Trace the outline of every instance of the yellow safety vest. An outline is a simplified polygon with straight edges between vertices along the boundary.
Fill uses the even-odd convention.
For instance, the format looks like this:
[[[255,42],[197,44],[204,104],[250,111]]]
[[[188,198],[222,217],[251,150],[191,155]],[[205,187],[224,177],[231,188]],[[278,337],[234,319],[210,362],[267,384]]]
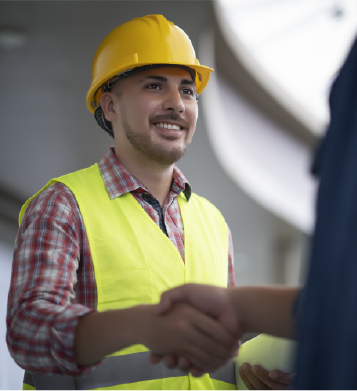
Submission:
[[[44,188],[25,203],[20,213],[19,222],[32,199],[54,182],[62,182],[72,191],[76,198],[85,225],[94,267],[98,298],[97,303],[98,311],[126,308],[140,304],[154,304],[160,300],[161,293],[176,286],[191,282],[227,286],[228,233],[225,221],[220,213],[213,205],[203,198],[193,194],[188,202],[182,193],[177,197],[184,226],[185,264],[176,248],[130,193],[110,199],[98,166],[96,164],[88,168],[51,180]],[[24,382],[25,389],[53,388],[53,384],[62,389],[236,389],[233,362],[214,373],[206,374],[199,378],[195,378],[178,370],[171,370],[160,364],[155,366],[151,365],[148,360],[150,353],[144,345],[133,345],[108,356],[100,366],[90,374],[84,377],[54,376],[39,376],[26,372]]]

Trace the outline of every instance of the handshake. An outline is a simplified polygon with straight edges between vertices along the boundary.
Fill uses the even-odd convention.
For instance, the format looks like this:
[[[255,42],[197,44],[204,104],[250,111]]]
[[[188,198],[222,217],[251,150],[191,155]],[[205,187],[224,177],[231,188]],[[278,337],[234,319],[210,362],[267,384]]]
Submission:
[[[213,372],[234,358],[238,354],[239,340],[242,335],[242,330],[232,303],[231,290],[212,286],[193,284],[187,284],[163,293],[161,301],[155,309],[156,314],[164,324],[159,335],[161,344],[157,347],[155,342],[152,347],[149,340],[145,345],[152,351],[151,363],[155,364],[162,360],[167,367],[172,368],[177,367],[184,371],[189,371],[192,375],[197,377],[206,372]],[[157,333],[151,332],[153,336]]]
[[[176,367],[197,377],[207,372],[213,372],[228,363],[238,354],[239,340],[246,332],[261,333],[266,333],[281,337],[292,338],[294,333],[291,317],[291,308],[298,292],[297,288],[250,287],[232,288],[222,288],[208,285],[194,284],[186,284],[163,293],[160,303],[150,310],[151,315],[147,319],[144,343],[152,352],[150,360],[153,365],[162,361],[167,367],[172,368]],[[240,376],[248,388],[276,388],[285,389],[285,383],[289,383],[291,376],[275,371],[270,374],[262,368],[256,365],[251,368],[249,364],[244,364],[240,369]]]
[[[162,362],[170,368],[178,368],[197,377],[207,372],[212,373],[230,362],[238,354],[239,340],[245,333],[262,333],[285,338],[294,338],[292,308],[300,288],[262,287],[252,287],[222,288],[210,285],[194,284],[186,284],[163,293],[159,305],[139,305],[123,309],[89,313],[79,319],[76,329],[74,345],[74,354],[76,365],[90,365],[115,352],[133,345],[145,345],[151,352],[150,360],[153,365]],[[269,373],[260,366],[244,363],[240,368],[240,377],[249,389],[279,388],[285,389],[290,376],[277,371]]]

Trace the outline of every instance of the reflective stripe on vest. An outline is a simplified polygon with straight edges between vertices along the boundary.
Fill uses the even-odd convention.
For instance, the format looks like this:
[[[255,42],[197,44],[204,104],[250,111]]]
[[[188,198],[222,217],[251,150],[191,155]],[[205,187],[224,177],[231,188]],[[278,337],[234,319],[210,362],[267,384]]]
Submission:
[[[56,376],[44,376],[32,374],[32,380],[29,372],[25,373],[24,383],[34,386],[37,390],[50,389],[61,389],[65,390],[74,389],[84,390],[88,389],[108,387],[119,385],[159,379],[181,377],[185,377],[188,375],[178,369],[168,369],[164,364],[160,363],[154,366],[149,363],[149,356],[150,352],[143,352],[132,354],[125,358],[125,356],[115,356],[107,357],[101,365],[89,375],[82,377]],[[232,360],[231,362],[217,371],[209,374],[210,378],[227,383],[231,384],[235,386],[234,364]]]
[[[228,270],[228,230],[223,217],[215,207],[203,198],[193,194],[188,202],[182,192],[178,198],[184,229],[185,262],[183,262],[178,250],[130,193],[110,199],[97,164],[89,168],[50,181],[46,187],[55,182],[62,182],[72,191],[75,196],[84,221],[93,262],[98,295],[97,306],[98,311],[131,307],[140,304],[156,304],[159,300],[163,291],[188,282],[210,284],[218,286],[227,286]],[[152,372],[154,375],[144,375],[149,379],[165,379],[165,382],[155,384],[157,388],[188,388],[213,389],[217,387],[207,374],[200,378],[194,378],[190,374],[167,377],[163,366],[147,366],[144,359],[137,362],[137,357],[145,357],[148,353],[144,345],[133,345],[111,355],[104,362],[116,359],[125,369],[135,365],[135,373],[139,380],[134,380],[136,389],[146,388],[146,384],[140,384],[140,373]],[[128,370],[123,370],[115,365],[114,369],[110,369],[107,375],[113,378],[111,371],[127,375]],[[104,363],[93,372],[93,380],[100,373],[106,369]],[[20,214],[20,221],[29,203],[31,198],[24,206]],[[118,385],[128,383],[118,378]],[[177,379],[178,383],[170,382],[169,378]],[[87,384],[88,388],[98,388],[97,386]]]

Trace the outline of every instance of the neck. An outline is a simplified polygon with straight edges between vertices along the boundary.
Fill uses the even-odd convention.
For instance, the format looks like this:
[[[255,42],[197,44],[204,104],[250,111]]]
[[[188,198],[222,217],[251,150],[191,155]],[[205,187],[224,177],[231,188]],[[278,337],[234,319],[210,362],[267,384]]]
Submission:
[[[144,156],[135,150],[130,150],[130,154],[127,148],[120,148],[120,146],[115,145],[115,154],[119,162],[124,166],[126,170],[143,184],[151,193],[153,193],[162,207],[170,191],[173,173],[173,164],[169,166],[160,165],[159,163],[150,161]]]

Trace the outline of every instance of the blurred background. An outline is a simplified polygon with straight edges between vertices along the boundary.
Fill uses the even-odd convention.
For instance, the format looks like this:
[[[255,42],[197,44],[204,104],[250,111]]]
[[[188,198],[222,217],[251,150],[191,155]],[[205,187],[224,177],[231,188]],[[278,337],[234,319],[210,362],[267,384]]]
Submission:
[[[201,64],[213,67],[215,71],[199,102],[200,114],[194,139],[188,152],[178,165],[190,182],[195,192],[207,198],[221,210],[232,232],[235,255],[235,273],[237,285],[254,284],[301,284],[304,279],[309,240],[314,224],[314,201],[317,184],[309,173],[315,149],[328,124],[328,92],[356,34],[357,20],[357,2],[353,0],[296,0],[132,1],[0,1],[0,8],[0,168],[0,389],[18,389],[22,387],[23,371],[11,359],[5,343],[5,317],[14,242],[16,237],[18,213],[24,201],[45,185],[49,179],[86,167],[99,161],[113,141],[97,124],[85,104],[85,96],[91,81],[91,64],[97,46],[112,29],[134,17],[150,14],[162,14],[184,30],[191,39]]]

